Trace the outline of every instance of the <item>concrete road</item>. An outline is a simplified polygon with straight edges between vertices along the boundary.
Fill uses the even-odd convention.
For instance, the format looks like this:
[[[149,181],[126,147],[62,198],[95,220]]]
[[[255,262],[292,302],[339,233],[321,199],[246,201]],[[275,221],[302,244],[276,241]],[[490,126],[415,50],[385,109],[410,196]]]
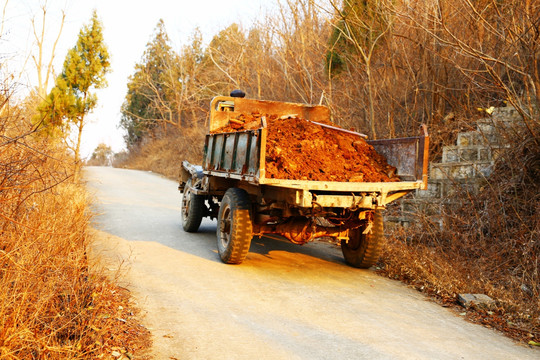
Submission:
[[[254,239],[246,261],[240,265],[224,265],[216,252],[215,221],[203,221],[200,232],[193,234],[183,232],[180,219],[180,196],[176,183],[151,173],[111,168],[89,167],[85,172],[89,188],[96,196],[96,226],[100,231],[102,256],[127,262],[129,270],[125,276],[131,290],[146,314],[145,322],[154,334],[154,353],[156,359],[454,359],[540,359],[540,351],[519,345],[492,330],[468,323],[455,314],[427,300],[424,296],[400,283],[379,277],[371,271],[351,268],[344,263],[339,248],[329,244],[317,243],[300,246],[272,239]]]

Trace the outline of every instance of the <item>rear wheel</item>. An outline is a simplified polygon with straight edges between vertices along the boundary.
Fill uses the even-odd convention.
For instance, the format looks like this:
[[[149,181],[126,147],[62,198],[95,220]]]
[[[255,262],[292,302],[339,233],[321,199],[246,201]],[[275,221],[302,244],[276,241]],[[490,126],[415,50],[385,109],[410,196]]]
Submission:
[[[195,232],[199,229],[204,213],[205,209],[204,198],[203,196],[194,194],[191,187],[192,183],[190,178],[186,183],[183,193],[182,200],[182,221],[183,229],[187,232]]]
[[[361,268],[369,268],[377,262],[382,251],[384,239],[383,220],[382,211],[375,211],[373,215],[371,232],[367,234],[363,234],[363,232],[366,228],[367,224],[356,229],[350,230],[349,237],[349,241],[342,240],[341,245],[342,251],[345,259],[348,264],[354,267]]]
[[[250,209],[251,205],[248,193],[242,189],[236,188],[230,188],[225,194],[222,200],[218,215],[217,232],[217,246],[220,257],[223,262],[229,264],[241,264],[246,257],[250,247],[252,236],[252,222],[250,216]]]

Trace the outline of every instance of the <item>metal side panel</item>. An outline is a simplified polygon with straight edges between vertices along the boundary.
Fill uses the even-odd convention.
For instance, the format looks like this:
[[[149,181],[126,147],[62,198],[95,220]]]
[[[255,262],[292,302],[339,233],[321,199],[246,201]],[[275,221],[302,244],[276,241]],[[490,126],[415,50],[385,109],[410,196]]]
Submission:
[[[422,128],[424,134],[422,136],[406,138],[375,140],[368,141],[375,149],[378,153],[384,156],[387,160],[389,164],[397,168],[397,175],[404,181],[422,181],[427,187],[427,173],[429,138],[427,133],[427,129],[424,125]]]
[[[250,146],[250,138],[251,138],[249,133],[244,132],[242,133],[237,133],[236,136],[237,137],[236,144],[236,152],[233,161],[233,167],[232,169],[234,173],[241,174],[246,173],[247,169],[246,163],[248,162],[250,149],[249,144]]]
[[[417,180],[417,157],[419,141],[419,138],[404,138],[402,139],[389,139],[368,141],[368,143],[372,145],[378,153],[384,156],[389,164],[397,168],[397,173],[402,180]]]
[[[260,130],[257,131],[252,133],[249,153],[248,166],[247,164],[248,169],[247,173],[258,178],[260,159]]]
[[[212,163],[210,164],[210,168],[214,170],[218,170],[221,169],[223,152],[224,138],[223,134],[216,134],[218,135],[214,135],[214,143],[212,155]]]
[[[210,168],[210,167],[212,163],[212,158],[214,141],[214,137],[209,135],[206,135],[205,142],[203,157],[203,168],[206,169]]]
[[[204,158],[203,163],[205,171],[209,171],[224,177],[229,177],[236,176],[241,178],[245,176],[256,177],[259,171],[260,157],[260,130],[245,131],[225,133],[216,133],[207,135],[206,140]]]
[[[222,159],[221,169],[228,172],[232,172],[233,168],[233,164],[236,156],[236,149],[237,133],[224,134],[224,151]]]

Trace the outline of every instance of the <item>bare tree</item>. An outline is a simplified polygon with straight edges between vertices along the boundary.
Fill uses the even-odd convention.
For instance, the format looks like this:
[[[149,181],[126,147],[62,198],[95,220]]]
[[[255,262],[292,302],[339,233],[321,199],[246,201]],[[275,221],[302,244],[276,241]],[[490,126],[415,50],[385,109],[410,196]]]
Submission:
[[[511,2],[456,0],[449,3],[438,0],[432,2],[430,7],[413,8],[403,7],[395,10],[397,14],[428,35],[433,41],[434,46],[429,50],[434,51],[436,55],[453,64],[456,70],[475,87],[475,92],[479,94],[496,105],[505,101],[511,104],[521,113],[530,132],[536,137],[532,123],[538,121],[535,115],[535,110],[540,94],[539,60],[540,50],[539,23],[540,4],[535,1]]]
[[[0,37],[2,37],[4,32],[4,27],[6,11],[7,6],[9,2],[10,1],[6,0],[3,7],[2,12],[2,17],[0,25]]]
[[[47,94],[49,80],[51,76],[54,76],[53,71],[53,63],[58,42],[62,33],[66,15],[64,10],[61,11],[62,16],[61,17],[59,29],[56,37],[53,43],[52,48],[48,62],[45,64],[44,56],[46,40],[46,24],[48,8],[47,7],[47,1],[40,5],[41,15],[41,28],[36,22],[35,16],[31,20],[33,33],[37,49],[37,55],[32,54],[31,56],[37,72],[38,79],[37,92],[40,99],[44,99]]]
[[[362,2],[351,0],[345,0],[342,5],[332,0],[330,3],[334,10],[336,15],[336,20],[332,22],[334,33],[334,46],[341,42],[346,43],[340,47],[344,50],[348,47],[350,52],[359,55],[359,58],[364,66],[366,81],[368,104],[368,121],[370,125],[371,135],[375,139],[377,136],[376,128],[375,103],[375,87],[373,79],[372,63],[375,51],[379,48],[386,35],[390,30],[393,24],[392,16],[386,10],[386,0],[377,0]]]

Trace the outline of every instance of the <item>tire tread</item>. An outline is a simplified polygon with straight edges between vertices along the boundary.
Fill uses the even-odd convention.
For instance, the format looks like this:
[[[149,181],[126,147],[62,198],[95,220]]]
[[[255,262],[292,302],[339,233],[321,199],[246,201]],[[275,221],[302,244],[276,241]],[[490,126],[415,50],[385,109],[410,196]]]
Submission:
[[[341,241],[342,252],[347,263],[354,267],[366,269],[376,264],[381,254],[384,243],[384,228],[382,212],[380,211],[375,211],[374,214],[372,233],[366,235],[361,241],[362,243],[357,250],[350,249],[345,241]]]
[[[226,192],[222,201],[230,201],[231,215],[232,219],[231,226],[231,235],[227,249],[221,250],[219,244],[219,226],[218,229],[218,247],[222,261],[228,264],[239,264],[243,262],[248,254],[251,243],[252,235],[252,225],[250,213],[251,204],[249,196],[245,190],[237,188],[230,188]]]
[[[196,195],[189,191],[188,195],[191,196],[190,202],[190,206],[187,218],[184,218],[182,208],[182,224],[184,231],[191,233],[197,232],[199,228],[206,209],[204,201],[204,197],[200,195]],[[188,180],[186,187],[191,185],[191,180]],[[186,196],[186,193],[184,192],[183,196]]]

